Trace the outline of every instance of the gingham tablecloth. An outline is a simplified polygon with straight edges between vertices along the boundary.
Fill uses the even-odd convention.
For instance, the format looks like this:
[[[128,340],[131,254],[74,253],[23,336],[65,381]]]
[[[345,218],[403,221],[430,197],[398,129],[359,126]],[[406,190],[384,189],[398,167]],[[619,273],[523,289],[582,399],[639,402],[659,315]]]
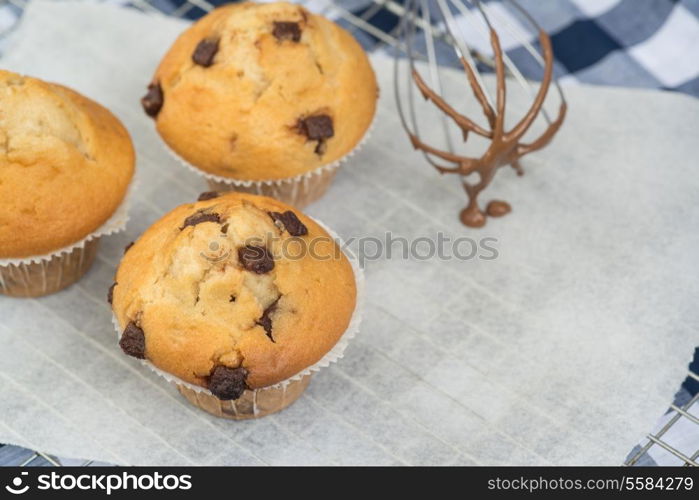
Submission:
[[[699,97],[699,0],[518,0],[551,36],[556,58],[555,74],[564,82],[573,82],[675,90]],[[502,47],[527,76],[537,77],[541,72],[514,36],[501,36]],[[517,13],[499,2],[490,2],[495,10],[518,32],[534,42],[536,37]],[[0,33],[11,27],[21,13],[19,5],[26,0],[0,0]],[[369,23],[388,33],[398,25],[399,17],[385,10],[371,17]],[[374,5],[371,0],[336,0],[340,5],[359,17]],[[166,13],[174,13],[186,0],[150,0],[156,7]],[[364,32],[354,30],[355,35],[367,49],[372,50],[380,45],[379,40]],[[452,50],[445,47],[439,60],[446,64],[458,65]],[[196,7],[185,12],[185,17],[196,19],[206,12]],[[315,5],[322,8],[329,0],[310,0],[305,2],[311,9]],[[94,0],[127,5],[128,0]],[[214,5],[226,3],[222,0],[207,0]]]
[[[652,88],[682,92],[699,97],[699,0],[518,0],[551,36],[556,59],[555,74],[564,82]],[[535,44],[536,35],[515,11],[498,2],[489,2],[497,15],[511,27],[510,33],[501,35],[501,45],[525,76],[537,78],[541,71],[521,45],[521,36]],[[398,25],[399,17],[384,9],[374,13],[372,0],[335,0],[338,4],[358,17],[372,13],[367,22],[384,32],[391,33]],[[0,0],[0,34],[10,31],[21,14],[23,0]],[[689,422],[672,426],[667,436],[669,440],[691,442],[692,449],[699,449],[699,427]],[[639,461],[638,465],[677,464],[677,458],[656,448],[651,450]],[[32,452],[6,446],[0,449],[0,464],[18,464]],[[699,391],[699,381],[687,378],[675,397],[675,404],[681,406]],[[367,50],[385,50],[386,46],[378,38],[348,25]],[[168,13],[178,12],[186,0],[151,0],[158,10]],[[437,47],[440,64],[459,66],[453,51],[448,46]],[[312,0],[304,2],[311,10],[323,10],[329,0]],[[196,19],[206,12],[195,6],[184,13],[184,17]],[[699,347],[695,353],[691,370],[699,374]],[[472,44],[477,50],[484,40],[475,38]],[[127,0],[103,0],[111,3],[128,4]],[[213,5],[227,3],[221,0],[208,0]],[[660,419],[659,427],[669,418],[669,414]],[[5,46],[0,37],[0,54]],[[488,46],[481,46],[484,52],[489,52]],[[333,9],[326,11],[332,17]],[[38,466],[41,460],[31,463]],[[463,17],[458,22],[468,22]]]

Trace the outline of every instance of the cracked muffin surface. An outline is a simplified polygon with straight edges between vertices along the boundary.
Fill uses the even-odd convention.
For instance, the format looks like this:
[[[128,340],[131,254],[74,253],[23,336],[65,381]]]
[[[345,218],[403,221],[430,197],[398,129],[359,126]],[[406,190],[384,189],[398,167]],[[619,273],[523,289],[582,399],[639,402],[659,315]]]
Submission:
[[[145,112],[155,119],[158,132],[170,148],[189,163],[207,172],[221,176],[249,180],[266,180],[292,177],[337,160],[347,154],[358,144],[370,125],[375,111],[378,90],[374,73],[364,51],[351,35],[331,21],[309,12],[300,6],[282,2],[269,4],[242,3],[220,7],[195,23],[178,38],[162,60],[142,101]]]
[[[126,354],[149,361],[159,368],[187,382],[207,388],[220,399],[237,399],[243,390],[265,387],[287,379],[320,360],[336,343],[347,328],[355,308],[356,288],[352,267],[338,246],[320,226],[297,210],[270,198],[237,193],[216,196],[210,193],[197,202],[180,206],[156,222],[125,252],[109,295],[122,334],[120,344]]]
[[[0,69],[0,258],[23,257],[47,253],[79,241],[102,225],[121,204],[133,174],[135,155],[129,135],[118,119],[102,106],[66,87]]]

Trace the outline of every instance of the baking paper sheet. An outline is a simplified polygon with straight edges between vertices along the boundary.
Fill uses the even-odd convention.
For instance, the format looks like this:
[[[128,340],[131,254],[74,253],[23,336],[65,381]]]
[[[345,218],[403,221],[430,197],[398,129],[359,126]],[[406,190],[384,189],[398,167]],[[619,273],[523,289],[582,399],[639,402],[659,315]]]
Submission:
[[[391,97],[391,63],[375,58],[384,96],[372,140],[341,171],[326,197],[307,210],[347,238],[365,235],[418,237],[443,231],[447,236],[497,237],[497,260],[406,261],[395,258],[366,263],[367,301],[362,328],[341,361],[318,374],[301,400],[280,414],[250,422],[222,421],[192,407],[156,374],[120,353],[114,339],[105,297],[123,248],[164,212],[206,190],[202,180],[183,169],[160,148],[152,121],[142,112],[138,102],[161,56],[184,26],[184,22],[105,5],[35,1],[29,6],[1,66],[66,84],[110,107],[130,129],[139,157],[138,182],[127,231],[105,238],[97,262],[85,279],[59,294],[35,300],[0,298],[0,440],[54,454],[131,464],[618,464],[662,414],[681,380],[698,337],[699,180],[696,156],[699,102],[683,95],[620,89],[567,87],[571,112],[552,146],[524,160],[525,177],[503,170],[487,195],[511,201],[515,212],[477,231],[462,227],[456,217],[465,201],[455,179],[437,176],[411,148],[400,130]],[[453,82],[463,85],[463,76],[455,72]]]

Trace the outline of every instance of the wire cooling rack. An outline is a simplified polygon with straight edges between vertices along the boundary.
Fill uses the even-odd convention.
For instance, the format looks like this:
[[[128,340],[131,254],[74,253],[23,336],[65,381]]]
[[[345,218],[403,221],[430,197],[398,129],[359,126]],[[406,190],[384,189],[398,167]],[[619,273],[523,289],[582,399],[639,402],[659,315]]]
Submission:
[[[654,431],[649,433],[643,442],[634,448],[624,462],[626,466],[655,465],[653,454],[659,450],[667,453],[668,457],[661,464],[674,465],[699,466],[699,418],[694,414],[699,414],[699,391],[693,390],[695,396],[687,398],[678,397]],[[397,34],[403,8],[401,0],[295,0],[314,11],[331,18],[353,33],[368,50],[375,50],[382,47],[401,47]],[[226,0],[138,0],[116,1],[146,12],[159,12],[179,18],[198,19]],[[65,459],[18,447],[0,444],[0,466],[95,466],[108,464],[87,460]],[[0,7],[9,6],[17,16],[11,19],[0,16],[0,42],[17,26],[16,22],[29,0],[0,0]],[[684,388],[699,388],[699,348],[690,369]],[[696,434],[697,449],[692,452],[681,451],[676,443],[678,435],[689,434]],[[686,391],[677,394],[691,394]]]
[[[623,463],[629,466],[646,465],[652,448],[661,449],[668,453],[674,459],[673,465],[699,466],[699,444],[693,453],[688,454],[677,449],[676,444],[672,443],[670,439],[674,433],[678,437],[692,433],[699,436],[699,419],[694,413],[699,414],[699,391],[683,404],[674,403],[670,405],[669,411],[661,421],[656,431],[648,434],[645,443],[636,447]],[[685,386],[699,384],[699,375],[690,368]],[[692,367],[699,370],[695,365],[699,364],[699,348]],[[689,432],[681,431],[685,425],[691,426]]]

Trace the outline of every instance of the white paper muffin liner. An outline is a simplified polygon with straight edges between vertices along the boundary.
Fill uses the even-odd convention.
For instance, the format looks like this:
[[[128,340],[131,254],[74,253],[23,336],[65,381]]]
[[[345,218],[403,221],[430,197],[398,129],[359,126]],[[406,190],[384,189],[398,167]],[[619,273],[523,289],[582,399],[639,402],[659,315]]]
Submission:
[[[16,266],[20,267],[24,265],[35,264],[40,264],[51,260],[55,257],[71,253],[77,249],[83,249],[87,243],[95,239],[122,231],[124,230],[129,219],[129,209],[131,196],[133,192],[135,181],[132,180],[122,201],[110,218],[94,231],[77,242],[45,254],[31,256],[19,258],[8,258],[0,259],[0,267],[12,266]]]
[[[298,183],[305,185],[309,183],[313,178],[335,170],[345,163],[361,149],[370,138],[375,126],[379,100],[377,99],[376,109],[374,115],[370,124],[363,136],[354,148],[342,157],[334,161],[316,168],[310,171],[294,176],[280,179],[262,180],[245,180],[226,177],[215,175],[198,168],[188,162],[179,155],[158,135],[161,143],[166,151],[180,164],[192,172],[210,181],[226,184],[232,186],[244,188],[254,188],[254,194],[264,195],[263,187],[277,186],[281,186],[285,184]]]
[[[291,383],[319,371],[342,358],[349,343],[357,334],[363,317],[363,308],[365,297],[365,283],[363,271],[355,254],[347,248],[344,252],[352,267],[356,285],[356,299],[355,308],[347,328],[332,349],[317,362],[287,379],[272,385],[254,389],[256,391],[286,387]],[[175,376],[156,367],[149,360],[140,360],[142,364],[171,383],[185,387],[199,394],[213,395],[208,389],[182,380]],[[344,244],[337,234],[320,221],[313,219],[317,224],[321,226],[342,249]],[[121,339],[122,329],[113,313],[112,320],[117,336],[117,342]]]

